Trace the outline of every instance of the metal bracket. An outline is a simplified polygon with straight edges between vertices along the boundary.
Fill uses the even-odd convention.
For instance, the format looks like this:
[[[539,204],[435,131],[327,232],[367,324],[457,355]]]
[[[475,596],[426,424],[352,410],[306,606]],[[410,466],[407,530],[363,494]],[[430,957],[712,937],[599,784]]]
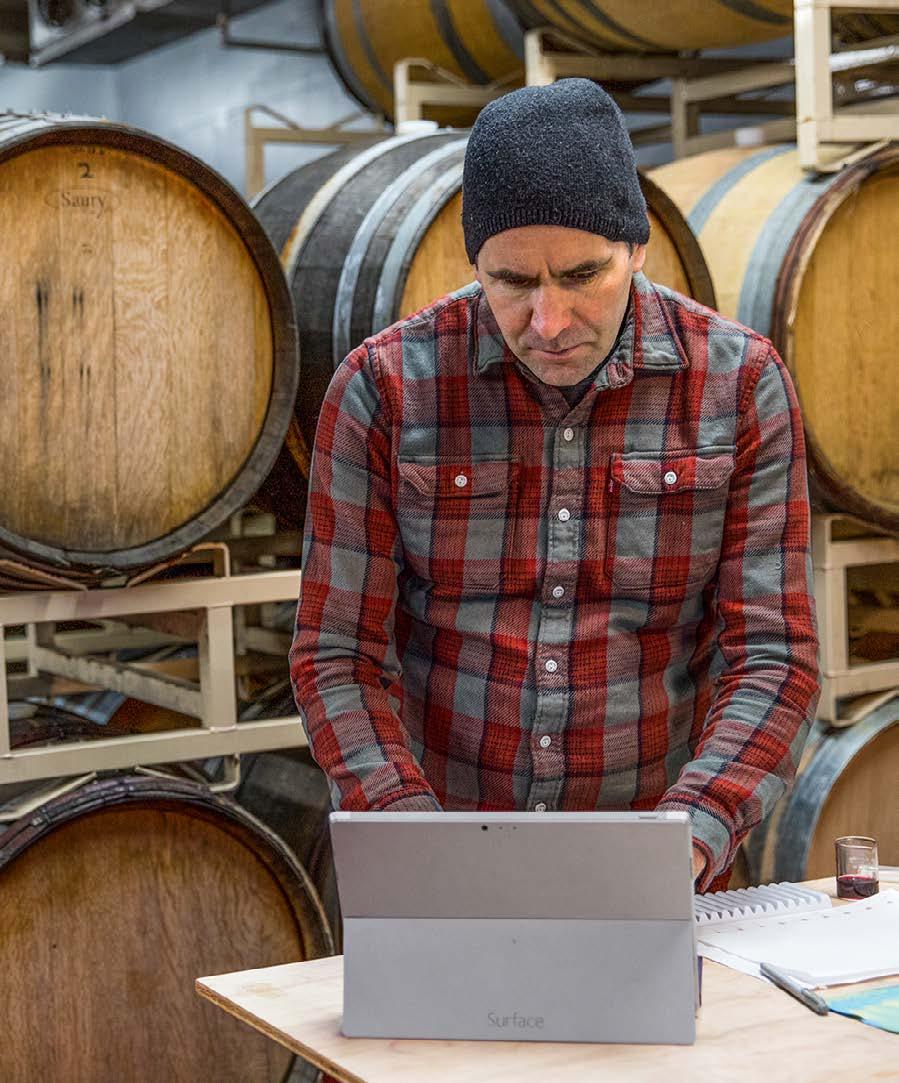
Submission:
[[[223,48],[239,48],[266,51],[285,52],[305,56],[321,56],[326,54],[325,48],[319,43],[302,43],[280,42],[255,39],[238,38],[231,35],[230,26],[232,17],[231,6],[228,0],[223,0],[222,8],[216,19],[216,24],[220,32],[220,42]]]

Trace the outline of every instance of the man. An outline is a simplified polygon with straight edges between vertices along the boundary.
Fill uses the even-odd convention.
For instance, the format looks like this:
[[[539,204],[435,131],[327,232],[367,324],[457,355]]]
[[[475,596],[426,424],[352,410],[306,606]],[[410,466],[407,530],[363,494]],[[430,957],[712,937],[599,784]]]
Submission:
[[[328,776],[334,805],[345,809],[496,810],[680,809],[691,814],[695,878],[701,891],[725,879],[740,842],[783,792],[794,773],[818,695],[806,473],[801,420],[789,376],[769,341],[642,276],[649,226],[627,130],[613,101],[590,81],[573,79],[509,94],[483,109],[470,135],[463,178],[463,229],[478,281],[361,344],[336,372],[320,417],[311,476],[300,605],[291,661],[295,693],[315,757]]]

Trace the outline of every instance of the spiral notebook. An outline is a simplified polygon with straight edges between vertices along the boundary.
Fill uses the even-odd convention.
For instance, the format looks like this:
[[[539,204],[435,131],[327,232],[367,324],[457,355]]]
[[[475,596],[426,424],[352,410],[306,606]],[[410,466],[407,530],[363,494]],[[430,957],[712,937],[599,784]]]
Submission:
[[[827,894],[795,884],[785,882],[775,884],[709,893],[694,897],[694,912],[698,929],[727,922],[823,910],[831,907],[831,899]]]
[[[857,982],[871,978],[899,974],[899,891],[885,890],[870,898],[810,912],[792,911],[774,915],[763,915],[696,928],[700,955],[758,977],[761,961],[785,971],[806,985],[817,986]]]

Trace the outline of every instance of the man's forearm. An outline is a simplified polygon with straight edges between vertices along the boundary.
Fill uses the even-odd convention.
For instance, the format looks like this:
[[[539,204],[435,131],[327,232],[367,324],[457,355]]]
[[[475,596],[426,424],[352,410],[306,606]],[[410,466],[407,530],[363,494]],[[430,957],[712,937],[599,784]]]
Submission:
[[[741,405],[741,426],[722,544],[717,601],[721,627],[717,646],[721,663],[711,706],[692,756],[663,800],[662,807],[689,811],[695,839],[709,860],[700,887],[731,863],[743,838],[771,809],[792,780],[818,699],[817,637],[809,540],[809,509],[802,425],[794,390],[782,362],[771,350],[760,364],[759,377]]]
[[[436,797],[410,747],[389,691],[401,675],[393,637],[401,557],[391,501],[391,458],[389,418],[378,385],[375,362],[364,345],[352,353],[334,375],[321,412],[311,467],[300,599],[290,661],[293,688],[314,757],[328,776],[333,806],[349,810],[396,808],[439,808]]]
[[[330,687],[321,693],[314,678],[304,676],[302,662],[294,669],[295,691],[313,756],[328,777],[333,807],[345,810],[368,811],[387,809],[417,811],[439,810],[440,805],[419,764],[404,740],[401,721],[391,709],[386,693],[380,688],[357,684]],[[328,665],[340,667],[340,661],[334,660]]]

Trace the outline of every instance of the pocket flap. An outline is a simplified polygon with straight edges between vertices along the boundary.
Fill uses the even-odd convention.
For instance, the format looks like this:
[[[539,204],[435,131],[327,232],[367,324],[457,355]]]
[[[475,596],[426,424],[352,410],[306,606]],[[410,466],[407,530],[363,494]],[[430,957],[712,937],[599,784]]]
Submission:
[[[410,484],[419,492],[426,495],[432,494],[445,498],[455,497],[460,498],[485,497],[507,493],[515,464],[507,460],[495,461],[474,461],[455,460],[436,463],[400,461],[398,465],[401,480]]]
[[[715,489],[725,484],[734,470],[734,452],[728,452],[709,456],[693,454],[676,454],[659,458],[625,458],[619,453],[613,454],[611,466],[612,478],[632,492],[646,494],[659,494],[686,490]]]

